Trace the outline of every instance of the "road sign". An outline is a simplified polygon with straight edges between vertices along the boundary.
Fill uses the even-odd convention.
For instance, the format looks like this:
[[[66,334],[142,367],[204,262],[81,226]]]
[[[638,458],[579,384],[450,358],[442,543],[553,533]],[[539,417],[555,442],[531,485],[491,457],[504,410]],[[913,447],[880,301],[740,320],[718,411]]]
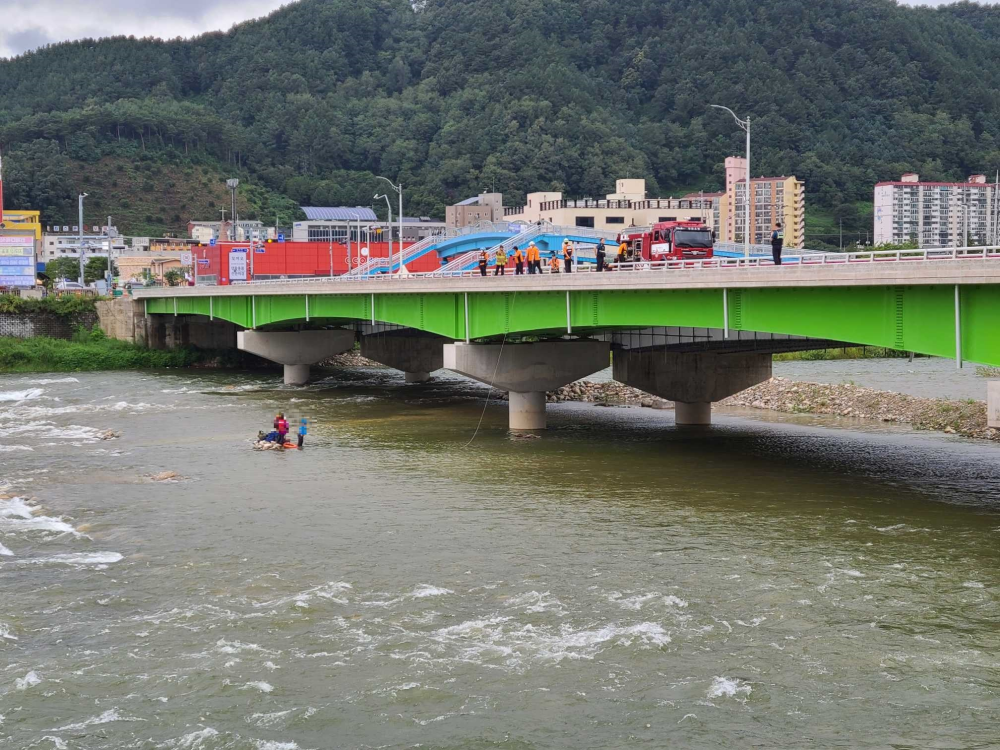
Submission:
[[[215,238],[211,238],[209,241],[209,246],[216,246],[216,242],[217,242]]]
[[[285,235],[282,233],[278,233],[277,238],[278,242],[285,242]]]
[[[198,259],[198,261],[197,261],[199,265],[209,265],[210,261],[207,259]]]

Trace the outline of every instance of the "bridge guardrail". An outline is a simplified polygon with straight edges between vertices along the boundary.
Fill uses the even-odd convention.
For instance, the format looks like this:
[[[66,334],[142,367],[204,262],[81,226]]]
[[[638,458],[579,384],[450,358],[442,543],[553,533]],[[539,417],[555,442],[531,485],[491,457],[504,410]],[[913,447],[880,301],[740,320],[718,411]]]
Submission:
[[[619,264],[613,261],[607,265],[611,272],[621,271],[642,272],[665,270],[730,269],[764,267],[783,268],[809,266],[834,266],[863,263],[906,262],[933,262],[945,260],[1000,260],[1000,245],[987,247],[929,248],[916,250],[862,251],[846,253],[811,253],[783,256],[781,266],[776,266],[770,257],[730,258],[717,257],[699,260],[644,261]],[[387,283],[403,283],[414,278],[458,278],[479,276],[479,269],[447,271],[440,269],[432,272],[398,274],[382,274],[371,276],[349,276],[321,277],[273,280],[237,281],[231,285],[296,284],[367,281],[377,281]],[[596,273],[596,267],[590,264],[579,264],[572,273]],[[545,274],[551,273],[546,265],[542,270]]]

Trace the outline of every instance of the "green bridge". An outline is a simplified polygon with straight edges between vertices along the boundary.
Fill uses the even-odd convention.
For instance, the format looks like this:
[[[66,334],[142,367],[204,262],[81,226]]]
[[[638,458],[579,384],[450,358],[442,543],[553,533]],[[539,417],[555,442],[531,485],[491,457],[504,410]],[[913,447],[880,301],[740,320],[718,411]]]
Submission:
[[[347,327],[362,333],[362,345],[377,359],[421,378],[439,363],[512,392],[512,426],[538,423],[514,418],[515,394],[534,394],[524,409],[537,411],[538,394],[607,366],[609,348],[615,346],[615,378],[678,402],[678,420],[707,422],[707,405],[770,376],[770,356],[773,352],[851,344],[870,345],[1000,367],[1000,262],[991,259],[877,262],[834,265],[645,271],[489,278],[387,277],[369,281],[324,280],[258,283],[240,286],[149,289],[136,293],[150,316],[199,316],[208,321],[226,321],[248,331],[240,337],[241,347],[298,369],[286,377],[293,382],[308,376],[308,364],[325,358],[324,337],[339,348],[349,341],[333,329]],[[276,343],[313,330],[308,347],[301,338],[292,362]],[[406,361],[419,349],[442,354],[411,368]],[[537,377],[518,380],[517,368]]]

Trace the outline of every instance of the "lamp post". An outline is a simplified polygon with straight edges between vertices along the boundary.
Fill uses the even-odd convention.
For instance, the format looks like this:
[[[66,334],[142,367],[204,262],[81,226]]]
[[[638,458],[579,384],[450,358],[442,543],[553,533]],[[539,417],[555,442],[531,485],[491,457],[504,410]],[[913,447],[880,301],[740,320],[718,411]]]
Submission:
[[[236,220],[235,202],[236,192],[239,185],[239,180],[235,178],[231,178],[226,181],[226,184],[231,193],[232,208],[231,209],[231,219],[233,223],[232,236],[230,239],[236,241],[236,228],[235,224]]]
[[[79,260],[79,282],[82,287],[84,284],[84,243],[83,239],[84,231],[84,226],[83,222],[84,212],[83,208],[84,200],[89,195],[86,193],[82,193],[78,195],[78,204],[79,238],[78,242]]]
[[[399,263],[402,271],[403,259],[403,191],[401,182],[397,185],[393,184],[391,181],[384,177],[379,176],[376,178],[387,182],[392,189],[398,193],[399,199],[399,210],[398,214],[399,228]],[[391,243],[390,246],[390,274],[392,265],[391,258]]]
[[[351,233],[350,222],[348,222],[348,240],[347,249],[348,271],[349,273],[352,269],[351,246]],[[355,212],[348,212],[355,219],[358,232],[358,236],[357,241],[359,250],[360,250],[361,238],[360,215]],[[360,264],[360,253],[359,255],[359,266]]]
[[[745,215],[746,219],[744,237],[744,253],[746,258],[750,258],[751,204],[753,198],[752,193],[750,162],[750,119],[749,114],[745,120],[741,120],[733,111],[727,107],[719,105],[710,105],[710,107],[720,109],[730,113],[740,128],[746,132],[746,203]]]
[[[389,232],[388,231],[389,251],[389,273],[391,276],[392,270],[392,239],[391,235],[392,229],[392,208],[388,196],[385,194],[377,194],[374,196],[374,200],[385,199],[388,210],[388,220],[387,224]],[[402,257],[400,257],[400,262],[402,265]]]

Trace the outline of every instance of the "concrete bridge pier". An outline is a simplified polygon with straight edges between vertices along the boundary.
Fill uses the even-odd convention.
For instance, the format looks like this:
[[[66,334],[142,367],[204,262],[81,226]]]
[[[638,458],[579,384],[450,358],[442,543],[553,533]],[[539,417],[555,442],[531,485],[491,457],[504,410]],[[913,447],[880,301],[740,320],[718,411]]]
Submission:
[[[290,385],[301,385],[308,382],[310,375],[310,366],[330,357],[353,348],[355,340],[355,332],[339,329],[317,330],[271,332],[247,330],[237,332],[237,348],[284,365],[284,383]]]
[[[414,335],[395,333],[379,333],[363,336],[361,340],[361,353],[364,357],[404,372],[406,383],[420,383],[430,381],[432,372],[443,368],[443,345],[451,340],[431,335]]]
[[[582,340],[508,344],[446,344],[443,348],[444,367],[509,393],[509,427],[513,430],[538,430],[546,428],[546,393],[607,367],[609,359],[610,345],[606,342]]]
[[[613,372],[615,380],[649,393],[675,402],[675,420],[678,425],[711,425],[711,404],[769,379],[772,375],[772,355],[759,353],[673,352],[650,350],[617,350],[614,355]]]

